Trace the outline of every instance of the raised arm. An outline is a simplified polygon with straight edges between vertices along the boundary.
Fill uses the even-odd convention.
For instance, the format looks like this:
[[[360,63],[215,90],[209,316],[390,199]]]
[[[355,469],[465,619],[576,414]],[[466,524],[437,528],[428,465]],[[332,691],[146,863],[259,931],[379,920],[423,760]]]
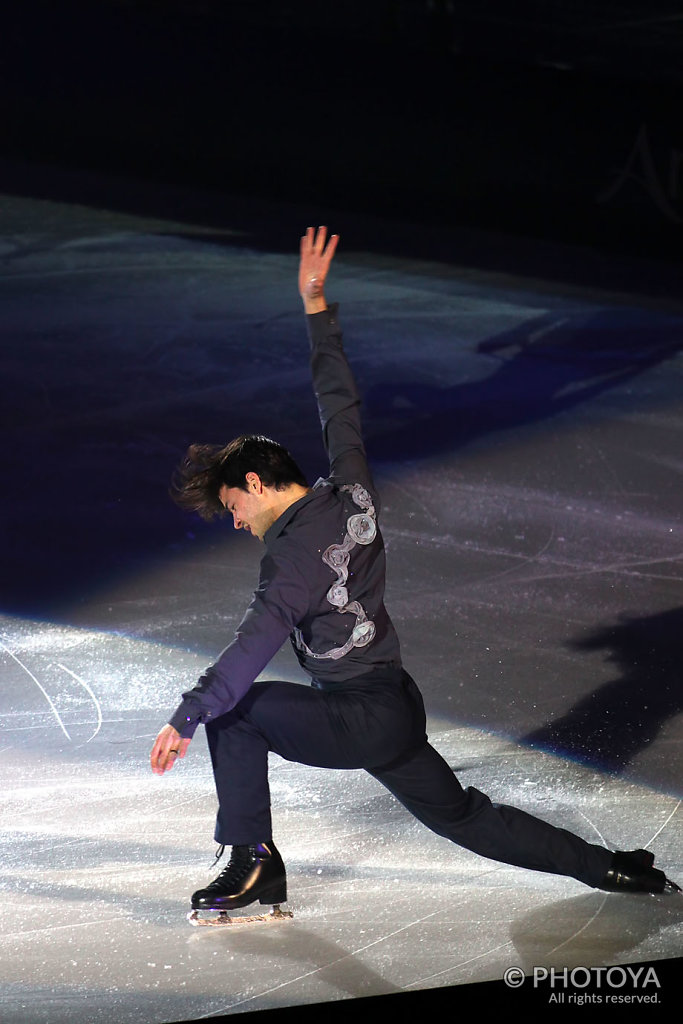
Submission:
[[[321,227],[316,231],[309,227],[301,242],[301,253],[299,273],[299,289],[307,316],[308,335],[311,343],[311,366],[313,386],[318,407],[324,442],[330,462],[330,475],[338,485],[359,483],[376,497],[364,447],[361,426],[359,393],[344,351],[336,304],[328,305],[323,291],[330,265],[338,243],[338,235],[332,235],[327,241],[327,228]]]

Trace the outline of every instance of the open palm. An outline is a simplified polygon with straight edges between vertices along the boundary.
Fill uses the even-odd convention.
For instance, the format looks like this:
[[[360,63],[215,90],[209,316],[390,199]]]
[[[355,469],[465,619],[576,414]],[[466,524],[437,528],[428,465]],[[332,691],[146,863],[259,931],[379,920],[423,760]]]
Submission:
[[[314,300],[322,297],[326,277],[339,240],[339,235],[332,235],[327,241],[327,228],[322,226],[317,229],[317,233],[313,227],[308,228],[305,235],[301,238],[300,251],[299,282],[299,292],[304,300]]]

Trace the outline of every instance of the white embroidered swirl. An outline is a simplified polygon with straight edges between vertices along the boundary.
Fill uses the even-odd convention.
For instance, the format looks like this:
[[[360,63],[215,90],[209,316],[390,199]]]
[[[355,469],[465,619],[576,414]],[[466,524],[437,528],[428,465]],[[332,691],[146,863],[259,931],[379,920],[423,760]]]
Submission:
[[[306,644],[299,629],[294,630],[297,645],[311,658],[338,660],[355,647],[363,647],[370,643],[375,635],[375,625],[367,616],[359,601],[350,601],[347,586],[350,553],[356,544],[369,545],[377,535],[376,513],[370,495],[361,484],[344,485],[341,490],[350,491],[352,500],[364,512],[351,515],[346,522],[346,533],[342,544],[331,544],[322,555],[322,561],[336,572],[337,579],[327,592],[327,600],[341,613],[356,614],[356,622],[348,639],[344,645],[319,654],[314,653]]]

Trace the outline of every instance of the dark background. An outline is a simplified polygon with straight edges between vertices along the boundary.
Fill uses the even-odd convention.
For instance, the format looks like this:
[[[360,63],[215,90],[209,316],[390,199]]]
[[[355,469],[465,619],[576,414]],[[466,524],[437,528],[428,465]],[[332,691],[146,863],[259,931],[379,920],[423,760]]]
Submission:
[[[0,157],[4,156],[0,185],[7,191],[26,191],[28,161],[278,201],[315,202],[340,210],[426,224],[492,228],[533,237],[592,244],[620,252],[679,259],[683,211],[683,141],[681,89],[683,74],[683,14],[674,0],[547,0],[543,3],[526,0],[339,0],[330,3],[227,0],[24,0],[3,17]]]

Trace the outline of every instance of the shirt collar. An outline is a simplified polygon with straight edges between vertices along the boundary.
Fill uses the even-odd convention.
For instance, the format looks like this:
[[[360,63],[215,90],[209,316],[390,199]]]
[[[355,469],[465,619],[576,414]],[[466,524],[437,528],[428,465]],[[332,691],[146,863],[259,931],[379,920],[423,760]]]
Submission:
[[[315,490],[311,489],[304,495],[289,506],[285,510],[268,529],[265,534],[263,539],[266,546],[270,545],[280,534],[296,513],[305,505],[315,498],[317,494]]]

